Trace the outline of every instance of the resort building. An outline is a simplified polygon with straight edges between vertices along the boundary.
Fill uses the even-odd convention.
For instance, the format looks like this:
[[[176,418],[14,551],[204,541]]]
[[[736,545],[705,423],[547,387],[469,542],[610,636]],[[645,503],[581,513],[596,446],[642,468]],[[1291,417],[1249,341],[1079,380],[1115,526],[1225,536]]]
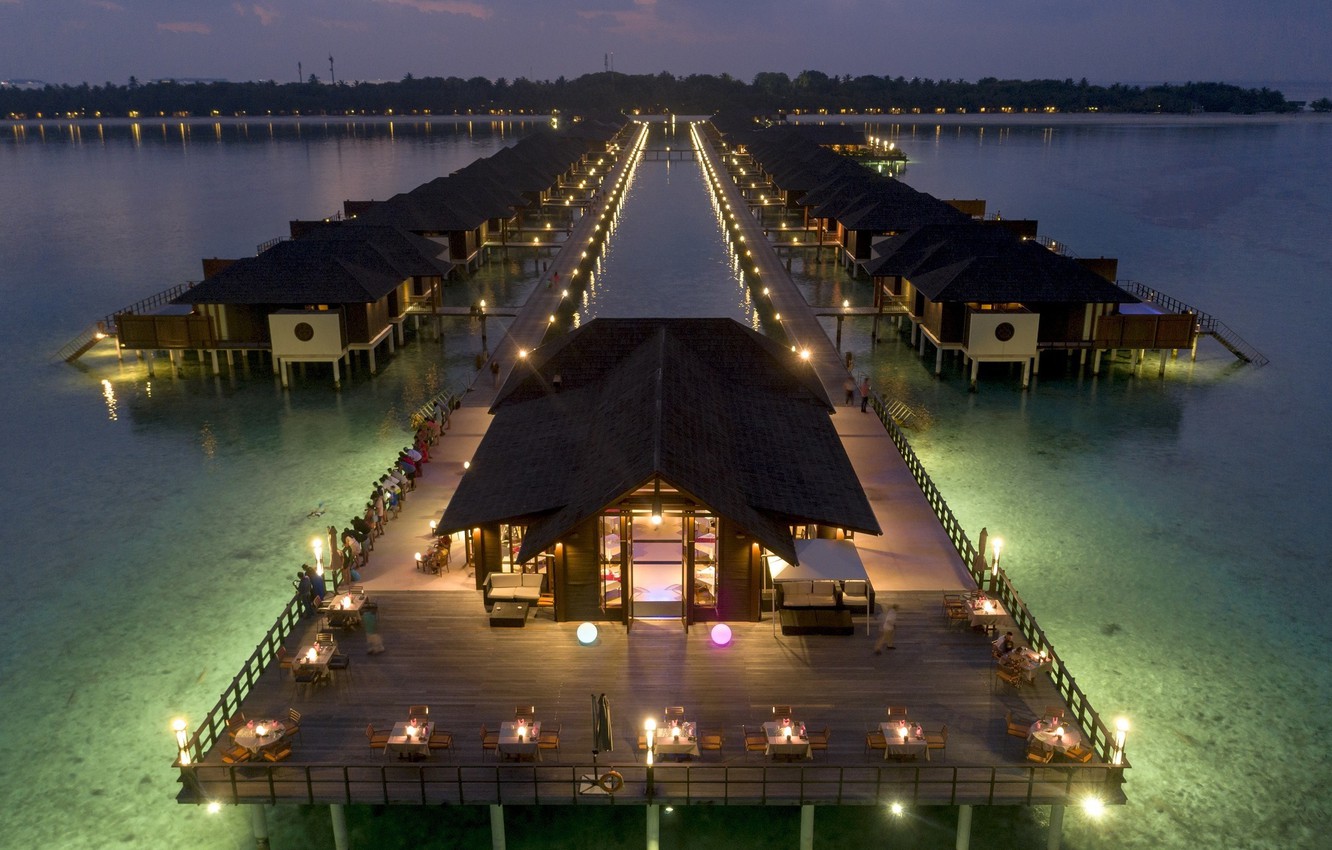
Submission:
[[[795,537],[842,538],[849,532],[877,534],[880,529],[830,419],[834,408],[810,366],[771,339],[727,319],[602,319],[538,348],[515,367],[491,408],[494,418],[438,527],[441,534],[465,532],[468,562],[476,566],[476,587],[490,590],[496,573],[535,573],[556,620],[680,619],[684,622],[760,619],[768,555],[798,565]]]

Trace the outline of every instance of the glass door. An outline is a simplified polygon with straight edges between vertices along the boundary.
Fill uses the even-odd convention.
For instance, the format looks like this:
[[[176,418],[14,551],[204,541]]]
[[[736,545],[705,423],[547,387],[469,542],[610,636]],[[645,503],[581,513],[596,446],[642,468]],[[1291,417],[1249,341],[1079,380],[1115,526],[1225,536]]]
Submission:
[[[634,511],[630,516],[629,551],[629,573],[632,589],[632,617],[636,619],[654,619],[681,618],[684,614],[684,548],[683,544],[684,514],[663,512],[659,522],[654,522],[648,511]]]

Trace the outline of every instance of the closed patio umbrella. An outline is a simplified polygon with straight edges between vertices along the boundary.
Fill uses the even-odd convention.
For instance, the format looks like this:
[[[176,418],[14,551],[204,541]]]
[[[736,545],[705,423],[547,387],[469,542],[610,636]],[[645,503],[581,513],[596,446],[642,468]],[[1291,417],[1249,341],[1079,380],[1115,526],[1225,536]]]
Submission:
[[[599,696],[593,695],[593,715],[592,720],[594,765],[596,756],[601,751],[613,751],[613,739],[610,709],[606,695],[602,692]]]

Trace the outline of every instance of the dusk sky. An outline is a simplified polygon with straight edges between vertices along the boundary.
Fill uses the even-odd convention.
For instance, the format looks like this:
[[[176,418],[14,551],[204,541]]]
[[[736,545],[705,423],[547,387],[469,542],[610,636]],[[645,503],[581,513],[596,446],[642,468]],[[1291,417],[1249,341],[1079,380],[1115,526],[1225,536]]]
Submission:
[[[624,73],[727,74],[748,81],[759,71],[770,71],[942,78],[1088,78],[1094,82],[1231,81],[1332,81],[1332,3],[1327,0],[821,0],[282,0],[0,0],[0,78],[69,83],[181,77],[296,80],[298,63],[327,82],[331,52],[338,80],[399,80],[403,75],[551,79],[601,71],[606,54],[613,54],[613,69]]]

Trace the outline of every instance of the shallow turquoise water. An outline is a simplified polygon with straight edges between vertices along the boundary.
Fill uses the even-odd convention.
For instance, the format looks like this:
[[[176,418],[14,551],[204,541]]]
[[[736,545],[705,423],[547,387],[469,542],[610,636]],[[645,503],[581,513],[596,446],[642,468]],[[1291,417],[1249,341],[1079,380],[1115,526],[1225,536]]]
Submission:
[[[1321,166],[1332,124],[1302,120],[1277,124],[1170,128],[1116,124],[900,131],[911,161],[906,182],[944,197],[985,197],[1007,217],[1032,217],[1079,254],[1119,256],[1121,272],[1220,316],[1274,360],[1263,370],[1240,366],[1213,342],[1172,364],[1161,381],[1151,359],[1138,375],[1119,363],[1096,379],[1047,364],[1031,392],[1020,392],[1016,373],[986,370],[974,395],[955,366],[939,379],[891,332],[872,349],[866,322],[852,322],[844,341],[881,390],[918,411],[912,442],[965,525],[1005,537],[1005,565],[1099,710],[1131,717],[1129,805],[1096,825],[1070,811],[1065,847],[1313,847],[1329,808],[1327,767],[1307,755],[1326,730],[1330,633],[1321,518],[1328,510],[1327,371],[1320,366],[1315,323],[1332,305],[1324,284],[1332,253],[1324,237],[1330,180]],[[331,214],[345,198],[387,197],[495,150],[524,128],[433,126],[341,124],[235,128],[146,128],[138,142],[124,130],[0,134],[0,196],[26,199],[0,236],[0,289],[11,308],[0,314],[0,396],[18,402],[0,422],[0,472],[11,485],[2,548],[9,554],[10,642],[0,657],[0,798],[12,840],[27,846],[238,847],[247,841],[244,812],[213,816],[173,803],[171,716],[202,717],[273,617],[324,518],[306,517],[322,503],[331,518],[348,516],[401,439],[404,414],[434,389],[466,380],[479,342],[464,324],[407,346],[375,379],[358,370],[336,395],[316,369],[285,394],[268,375],[213,379],[191,366],[180,380],[101,352],[76,369],[45,358],[95,316],[193,276],[201,256],[238,256],[285,230],[286,219]],[[695,164],[646,164],[636,178],[584,309],[588,316],[687,311],[750,320],[745,292],[711,220]],[[459,303],[519,304],[532,284],[531,260],[490,269],[458,290]],[[868,284],[845,280],[833,265],[795,265],[813,301],[868,300]],[[276,846],[327,846],[325,812],[275,816]],[[1032,817],[985,819],[986,846],[1030,845]],[[409,834],[406,822],[356,821],[363,837]],[[911,843],[951,847],[951,835],[927,830]],[[79,734],[42,734],[57,722]],[[523,846],[543,846],[538,828]]]

